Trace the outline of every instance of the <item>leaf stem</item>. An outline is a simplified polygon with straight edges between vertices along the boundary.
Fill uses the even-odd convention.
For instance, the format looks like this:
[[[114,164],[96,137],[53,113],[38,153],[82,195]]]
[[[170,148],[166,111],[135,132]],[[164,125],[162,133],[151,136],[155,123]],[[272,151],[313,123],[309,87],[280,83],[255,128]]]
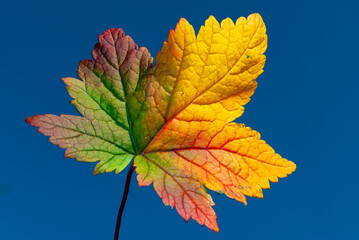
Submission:
[[[119,236],[119,232],[120,228],[121,220],[127,198],[129,190],[131,178],[133,172],[135,168],[134,164],[133,162],[128,172],[126,180],[125,187],[121,203],[118,214],[117,219],[116,227],[115,232],[114,240],[118,240]]]

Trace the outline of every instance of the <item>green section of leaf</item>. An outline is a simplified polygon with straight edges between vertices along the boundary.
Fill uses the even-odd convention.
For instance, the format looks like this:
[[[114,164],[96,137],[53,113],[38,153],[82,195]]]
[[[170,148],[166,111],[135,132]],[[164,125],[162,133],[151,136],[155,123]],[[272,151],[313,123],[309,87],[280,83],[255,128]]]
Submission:
[[[139,49],[129,36],[125,36],[122,29],[110,29],[99,36],[99,43],[96,44],[92,54],[94,61],[90,60],[81,61],[79,65],[78,72],[79,77],[85,82],[85,90],[87,94],[93,101],[97,103],[101,110],[111,118],[114,123],[128,132],[128,140],[132,142],[132,152],[137,153],[135,142],[132,135],[132,127],[130,123],[128,108],[128,101],[130,97],[134,92],[140,79],[147,75],[148,70],[152,65],[152,58],[145,47]],[[89,102],[85,99],[85,103]]]
[[[81,61],[79,65],[78,72],[79,77],[85,82],[85,91],[99,106],[116,124],[127,131],[129,130],[128,121],[126,111],[126,104],[124,99],[116,98],[113,92],[103,84],[100,77],[94,73],[94,62],[90,60]]]
[[[26,119],[34,126],[39,127],[40,132],[50,137],[51,142],[58,145],[62,148],[67,148],[64,156],[74,158],[80,161],[92,162],[99,161],[95,169],[95,174],[113,171],[119,172],[125,168],[137,151],[132,136],[128,110],[128,99],[134,92],[140,79],[147,75],[148,70],[152,65],[152,58],[146,48],[138,48],[131,38],[125,35],[122,29],[110,29],[100,35],[92,53],[93,59],[81,61],[78,68],[78,75],[81,80],[70,78],[63,79],[67,86],[69,94],[74,98],[71,102],[84,118],[66,115],[57,116],[53,115],[36,116]]]
[[[120,127],[113,119],[111,116],[111,111],[107,110],[107,111],[86,92],[86,88],[85,83],[76,79],[72,78],[67,78],[63,80],[68,86],[67,88],[69,93],[74,99],[71,103],[75,106],[78,111],[87,119],[95,124],[99,124],[106,125],[107,129],[103,128],[98,134],[107,134],[108,130],[113,136],[113,140],[120,146],[132,154],[134,154],[133,146],[132,145],[128,131],[124,128]]]
[[[32,126],[39,127],[39,132],[47,136],[50,136],[49,141],[61,148],[66,148],[65,157],[74,158],[79,161],[90,162],[95,162],[99,161],[94,172],[96,174],[116,170],[116,172],[120,172],[128,165],[134,155],[124,148],[124,144],[120,140],[120,132],[113,131],[104,121],[90,121],[82,117],[67,115],[56,116],[56,115],[47,114],[45,115],[38,115],[27,118],[27,122],[31,123]]]

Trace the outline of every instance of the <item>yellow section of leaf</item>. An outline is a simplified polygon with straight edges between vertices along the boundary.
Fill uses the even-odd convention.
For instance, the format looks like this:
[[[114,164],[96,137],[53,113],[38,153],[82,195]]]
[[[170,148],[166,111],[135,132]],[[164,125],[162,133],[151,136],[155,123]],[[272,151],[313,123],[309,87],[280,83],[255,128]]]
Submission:
[[[228,111],[236,111],[231,119],[238,117],[243,110],[240,106],[246,104],[256,88],[255,78],[261,73],[265,62],[264,52],[267,46],[266,28],[259,14],[252,14],[247,19],[240,17],[235,24],[228,18],[222,21],[221,26],[213,16],[209,17],[205,24],[200,30],[196,39],[193,27],[184,19],[180,20],[174,31],[170,31],[168,38],[156,59],[154,75],[161,86],[171,94],[165,115],[167,121],[192,104],[198,106],[222,102],[225,106],[227,101],[231,103],[235,102],[238,106]]]
[[[266,28],[259,14],[252,14],[247,19],[240,17],[235,24],[228,18],[222,21],[221,26],[213,16],[209,17],[205,24],[200,30],[196,39],[192,26],[185,19],[181,19],[175,30],[169,33],[168,42],[165,42],[163,48],[157,57],[153,76],[162,88],[171,95],[162,97],[158,96],[152,97],[159,103],[167,101],[167,109],[162,108],[161,114],[164,118],[164,124],[152,141],[146,152],[162,148],[163,143],[174,142],[173,135],[169,136],[165,129],[171,129],[178,128],[176,121],[188,122],[188,125],[194,125],[183,131],[199,127],[205,131],[211,131],[214,125],[216,129],[221,128],[241,115],[244,110],[243,106],[249,101],[257,85],[256,79],[263,71],[264,64],[266,59],[264,55],[267,45]],[[156,137],[163,140],[157,142]],[[163,141],[166,136],[167,140]]]

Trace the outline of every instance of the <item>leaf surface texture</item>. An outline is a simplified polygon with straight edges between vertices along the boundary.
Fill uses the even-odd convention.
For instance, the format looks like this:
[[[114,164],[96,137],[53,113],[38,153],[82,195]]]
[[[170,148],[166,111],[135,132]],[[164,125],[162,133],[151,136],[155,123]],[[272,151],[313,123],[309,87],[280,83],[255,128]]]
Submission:
[[[83,117],[64,115],[57,116],[48,114],[29,117],[27,121],[45,135],[50,136],[50,142],[66,149],[65,156],[88,162],[98,161],[94,174],[113,171],[120,172],[134,159],[139,185],[146,186],[153,184],[155,190],[166,205],[174,206],[179,214],[187,221],[191,218],[213,230],[218,232],[217,217],[213,209],[214,203],[206,188],[221,193],[246,204],[246,196],[263,197],[262,189],[269,189],[269,181],[275,182],[293,172],[296,167],[294,163],[283,158],[261,139],[259,133],[244,125],[231,122],[244,113],[244,105],[248,103],[257,86],[256,78],[262,73],[266,58],[264,54],[267,47],[266,29],[260,14],[252,14],[247,18],[241,17],[235,23],[228,18],[219,23],[213,16],[209,17],[196,35],[192,26],[182,17],[175,29],[171,30],[161,50],[156,56],[156,64],[152,67],[152,58],[146,48],[138,48],[131,38],[125,35],[122,29],[110,29],[99,36],[99,41],[92,52],[93,60],[80,61],[78,71],[79,80],[72,78],[64,78],[69,93],[73,98],[72,103]]]

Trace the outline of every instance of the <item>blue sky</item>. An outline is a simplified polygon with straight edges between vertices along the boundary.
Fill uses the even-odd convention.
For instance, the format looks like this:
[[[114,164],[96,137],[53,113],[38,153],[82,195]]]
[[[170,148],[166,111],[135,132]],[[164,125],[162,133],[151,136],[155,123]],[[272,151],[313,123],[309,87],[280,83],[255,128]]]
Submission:
[[[297,172],[271,185],[271,190],[264,190],[264,199],[249,198],[247,206],[212,192],[220,230],[218,234],[198,225],[195,221],[184,222],[175,210],[164,206],[152,187],[139,187],[134,175],[121,227],[120,239],[313,239],[351,239],[358,235],[359,195],[355,187],[359,182],[358,135],[359,112],[358,108],[359,24],[358,17],[359,2],[354,0],[330,1],[225,1],[105,1],[16,1],[2,3],[0,42],[2,46],[0,64],[2,74],[1,115],[0,206],[0,239],[113,239],[117,211],[120,204],[127,171],[118,174],[110,173],[92,176],[95,164],[78,162],[63,157],[64,150],[52,145],[23,120],[28,116],[45,113],[77,115],[60,77],[75,77],[78,61],[88,59],[99,34],[110,28],[121,27],[138,45],[147,47],[153,56],[160,50],[167,35],[181,17],[185,17],[194,27],[197,32],[209,15],[213,15],[219,20],[229,17],[233,19],[256,12],[261,14],[266,24],[269,41],[265,71],[258,79],[258,87],[243,116],[237,120],[260,132],[263,138],[279,153],[297,164]]]

